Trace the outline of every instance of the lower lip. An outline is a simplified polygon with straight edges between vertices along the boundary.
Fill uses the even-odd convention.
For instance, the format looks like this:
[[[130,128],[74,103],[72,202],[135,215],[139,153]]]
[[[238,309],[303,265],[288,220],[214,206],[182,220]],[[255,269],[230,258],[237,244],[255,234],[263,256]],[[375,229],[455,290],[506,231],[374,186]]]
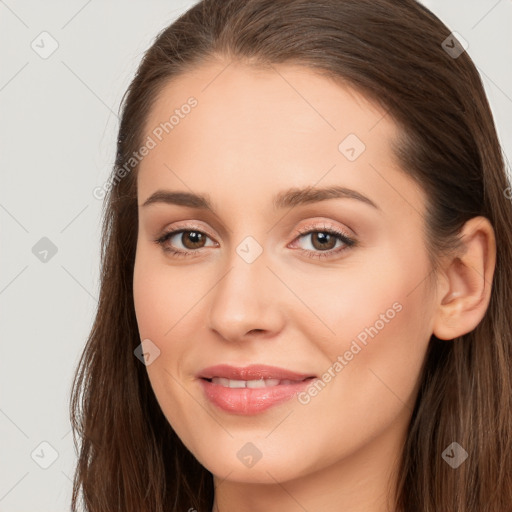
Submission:
[[[231,388],[218,385],[204,379],[199,379],[207,398],[215,405],[224,411],[236,414],[248,415],[260,413],[274,406],[289,400],[298,393],[305,389],[314,379],[308,379],[292,384],[285,384],[260,388]]]

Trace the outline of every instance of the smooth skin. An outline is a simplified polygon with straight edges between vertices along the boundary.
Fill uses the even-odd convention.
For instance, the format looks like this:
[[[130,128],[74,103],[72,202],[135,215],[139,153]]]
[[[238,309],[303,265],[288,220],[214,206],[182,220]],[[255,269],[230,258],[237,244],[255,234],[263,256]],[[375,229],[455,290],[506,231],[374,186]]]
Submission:
[[[484,217],[474,218],[463,227],[463,249],[443,259],[442,268],[432,277],[424,235],[425,194],[399,167],[391,151],[391,142],[399,131],[386,112],[355,91],[303,67],[285,65],[264,69],[221,59],[204,64],[167,85],[159,95],[147,121],[144,139],[192,96],[199,102],[141,162],[138,177],[139,228],[134,275],[135,307],[141,340],[150,339],[161,353],[146,369],[158,401],[170,424],[194,456],[213,474],[216,488],[213,511],[230,512],[319,511],[384,512],[392,509],[386,497],[394,484],[396,466],[418,389],[418,378],[431,334],[448,341],[472,330],[481,321],[488,305],[495,262],[495,241],[492,227]],[[361,332],[373,325],[397,302],[401,308],[307,405],[294,398],[257,415],[244,416],[220,410],[206,399],[195,375],[203,368],[224,362],[232,365],[269,364],[321,377]],[[352,197],[333,198],[285,208],[273,208],[273,197],[290,188],[336,186],[352,189],[375,204]],[[158,189],[208,195],[214,211],[162,202],[143,205]],[[236,249],[250,235],[264,251],[251,263],[245,262]],[[338,146],[351,133],[367,147],[353,162]],[[261,453],[260,461],[248,468],[236,454],[249,442]],[[326,244],[325,229],[339,231],[357,242],[348,247],[334,234]],[[188,228],[160,245],[154,241],[168,231]],[[180,258],[165,251],[165,247],[189,253]]]

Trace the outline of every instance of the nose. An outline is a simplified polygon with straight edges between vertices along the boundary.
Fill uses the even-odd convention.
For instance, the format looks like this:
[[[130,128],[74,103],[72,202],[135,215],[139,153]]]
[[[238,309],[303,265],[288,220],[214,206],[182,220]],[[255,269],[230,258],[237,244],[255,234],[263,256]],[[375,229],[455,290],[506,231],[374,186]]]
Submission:
[[[268,261],[264,252],[254,261],[248,263],[234,251],[228,263],[229,267],[223,274],[214,287],[210,294],[208,321],[208,327],[226,340],[234,342],[246,340],[257,335],[259,339],[263,337],[272,337],[282,329],[284,324],[284,305],[280,303],[284,286],[268,267]]]

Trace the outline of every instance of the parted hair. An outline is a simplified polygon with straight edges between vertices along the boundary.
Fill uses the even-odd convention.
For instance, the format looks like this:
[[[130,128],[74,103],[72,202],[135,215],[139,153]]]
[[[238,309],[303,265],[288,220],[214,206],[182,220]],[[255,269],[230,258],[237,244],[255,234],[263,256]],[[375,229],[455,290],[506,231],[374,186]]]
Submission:
[[[200,512],[210,512],[213,504],[213,476],[185,447],[163,415],[150,384],[145,366],[133,354],[140,341],[134,307],[132,283],[138,225],[136,167],[121,179],[114,179],[133,153],[141,146],[148,114],[162,88],[195,67],[210,61],[237,61],[254,66],[302,65],[359,91],[382,107],[397,125],[401,134],[392,146],[403,171],[417,181],[427,195],[426,244],[435,270],[439,257],[456,246],[461,228],[472,216],[486,216],[495,230],[497,257],[489,307],[476,329],[452,341],[431,338],[420,376],[420,386],[400,460],[396,491],[396,510],[403,512],[505,512],[512,509],[512,214],[505,160],[479,73],[466,51],[457,56],[448,50],[456,44],[449,29],[435,15],[415,0],[202,0],[159,33],[142,60],[122,102],[116,158],[111,177],[112,183],[104,202],[101,248],[101,276],[99,302],[94,322],[74,376],[70,409],[77,460],[73,484],[72,510],[76,512],[81,502],[87,512],[178,512],[193,508]],[[468,459],[455,470],[442,459],[442,451],[455,440],[468,452]]]

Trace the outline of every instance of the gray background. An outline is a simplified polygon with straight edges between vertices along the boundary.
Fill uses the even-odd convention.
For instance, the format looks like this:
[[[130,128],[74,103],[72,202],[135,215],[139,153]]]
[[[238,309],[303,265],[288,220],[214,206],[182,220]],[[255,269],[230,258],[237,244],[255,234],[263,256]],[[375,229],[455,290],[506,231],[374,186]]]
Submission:
[[[72,474],[76,460],[68,416],[71,378],[91,326],[98,298],[101,203],[91,192],[106,181],[114,159],[118,106],[143,54],[158,32],[194,3],[189,1],[45,1],[0,0],[0,165],[1,171],[0,204],[1,239],[0,264],[1,349],[0,358],[0,512],[69,510]],[[508,0],[432,0],[424,3],[469,43],[468,52],[480,70],[508,161],[512,152],[512,2]],[[50,50],[54,40],[59,46],[47,59],[39,54]],[[39,36],[44,30],[52,36]]]

